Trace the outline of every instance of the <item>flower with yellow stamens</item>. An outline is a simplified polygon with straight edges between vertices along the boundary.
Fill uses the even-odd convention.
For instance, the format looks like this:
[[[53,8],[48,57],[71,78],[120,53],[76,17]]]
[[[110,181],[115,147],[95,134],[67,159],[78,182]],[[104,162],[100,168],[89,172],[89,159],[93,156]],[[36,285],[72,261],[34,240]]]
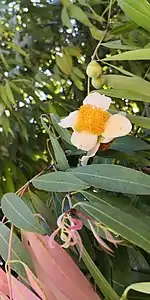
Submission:
[[[71,139],[72,144],[76,146],[77,148],[82,150],[87,151],[87,155],[82,157],[81,162],[82,166],[83,165],[87,164],[89,158],[94,156],[99,148],[100,143],[108,143],[114,139],[118,137],[127,135],[131,131],[132,127],[131,123],[126,116],[121,113],[116,114],[112,115],[107,111],[111,103],[111,98],[107,97],[96,92],[91,93],[84,99],[83,104],[79,109],[75,111],[70,113],[66,118],[62,119],[59,125],[64,128],[69,128],[70,126],[73,130],[73,133]]]

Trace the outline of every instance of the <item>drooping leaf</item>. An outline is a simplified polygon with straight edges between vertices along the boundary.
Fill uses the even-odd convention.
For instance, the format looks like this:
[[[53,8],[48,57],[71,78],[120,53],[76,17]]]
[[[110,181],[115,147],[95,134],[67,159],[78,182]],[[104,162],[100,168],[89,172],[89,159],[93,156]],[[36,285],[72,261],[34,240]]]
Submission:
[[[33,266],[29,255],[27,251],[19,239],[15,234],[13,234],[11,252],[11,260],[15,260],[22,261],[26,264],[33,270]],[[7,261],[8,255],[8,251],[10,234],[10,230],[7,226],[0,222],[0,254],[4,260],[5,261]],[[26,273],[23,266],[19,263],[18,264],[17,262],[12,264],[12,269],[17,272],[17,274],[25,278],[26,278]]]
[[[36,216],[33,215],[31,211],[21,198],[16,195],[17,194],[11,193],[7,193],[2,197],[1,204],[4,215],[16,226],[27,231],[30,231],[39,233],[43,234],[45,233],[43,228],[40,224]]]

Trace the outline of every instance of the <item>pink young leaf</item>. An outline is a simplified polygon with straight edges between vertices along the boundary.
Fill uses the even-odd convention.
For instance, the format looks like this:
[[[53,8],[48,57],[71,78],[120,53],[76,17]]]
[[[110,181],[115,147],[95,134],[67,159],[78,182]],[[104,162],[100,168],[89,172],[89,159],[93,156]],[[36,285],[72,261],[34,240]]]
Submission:
[[[6,274],[0,267],[0,292],[4,293],[5,295],[9,295],[9,290],[7,280]]]
[[[47,298],[43,290],[42,285],[40,282],[35,276],[32,272],[28,267],[26,264],[25,267],[26,272],[30,285],[37,294],[38,295],[39,295],[42,300],[47,300]]]
[[[101,246],[102,248],[103,246],[104,250],[106,250],[109,254],[109,252],[112,253],[113,253],[113,251],[103,240],[97,233],[91,222],[88,220],[88,222],[90,226],[92,232],[94,236],[97,241]]]
[[[0,292],[0,300],[9,300],[9,299],[4,293]]]
[[[34,264],[37,276],[43,284],[46,276],[51,284],[51,288],[53,293],[57,298],[57,300],[61,299],[56,296],[56,286],[57,288],[57,293],[60,292],[65,296],[65,300],[74,300],[78,299],[87,300],[98,300],[99,298],[92,288],[89,282],[76,265],[70,256],[62,249],[58,243],[54,242],[54,248],[50,248],[48,244],[49,240],[49,236],[41,236],[41,235],[29,232],[25,232],[24,237],[26,248],[28,249]]]
[[[12,292],[13,300],[22,300],[20,299],[27,300],[39,300],[41,299],[32,292],[22,283],[18,281],[15,277],[11,276]],[[46,300],[44,299],[42,298],[42,300]]]

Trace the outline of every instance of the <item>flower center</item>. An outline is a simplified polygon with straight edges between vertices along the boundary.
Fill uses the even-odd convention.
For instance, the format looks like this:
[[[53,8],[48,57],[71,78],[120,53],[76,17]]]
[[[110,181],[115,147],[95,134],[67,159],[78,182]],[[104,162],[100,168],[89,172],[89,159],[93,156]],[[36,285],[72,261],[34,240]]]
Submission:
[[[77,119],[75,124],[74,129],[79,132],[84,131],[95,134],[96,135],[100,135],[104,132],[106,123],[108,120],[110,116],[110,115],[108,112],[96,107],[89,104],[85,104],[87,105],[82,105],[79,109]]]

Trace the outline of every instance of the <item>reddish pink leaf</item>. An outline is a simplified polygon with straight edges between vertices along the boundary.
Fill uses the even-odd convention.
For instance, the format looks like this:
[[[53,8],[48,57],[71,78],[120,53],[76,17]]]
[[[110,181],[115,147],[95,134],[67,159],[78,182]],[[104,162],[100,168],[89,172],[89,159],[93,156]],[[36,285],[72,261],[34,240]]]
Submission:
[[[7,280],[6,274],[0,267],[0,292],[4,293],[5,295],[9,295],[9,292]]]
[[[64,300],[74,300],[78,299],[87,300],[99,300],[98,296],[93,290],[89,282],[76,265],[70,256],[60,247],[58,243],[54,243],[55,248],[51,248],[48,246],[49,236],[43,236],[33,233],[27,232],[24,233],[25,241],[26,246],[30,253],[37,273],[37,276],[44,285],[46,278],[48,278],[48,282],[51,283],[51,290],[56,297],[57,300],[60,300],[60,297],[58,297],[58,290],[65,296]]]

